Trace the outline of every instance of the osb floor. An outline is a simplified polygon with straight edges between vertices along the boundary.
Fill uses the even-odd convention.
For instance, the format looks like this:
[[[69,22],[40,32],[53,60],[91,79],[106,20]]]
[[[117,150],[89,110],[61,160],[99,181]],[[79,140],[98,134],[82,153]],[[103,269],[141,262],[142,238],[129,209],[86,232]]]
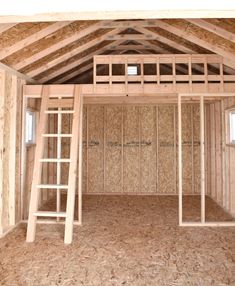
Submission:
[[[84,222],[83,227],[75,227],[74,241],[72,245],[63,245],[63,226],[40,225],[37,227],[36,242],[31,244],[25,243],[26,225],[22,224],[0,241],[0,285],[82,285],[91,286],[100,285],[104,286],[129,285],[133,286],[196,285],[206,286],[217,285],[235,285],[235,228],[181,228],[177,226],[177,197],[169,196],[152,197],[128,196],[84,196],[83,214]],[[191,196],[184,199],[184,207],[187,218],[197,217],[199,213],[198,205],[200,198]],[[207,198],[207,216],[211,221],[213,217],[225,220],[232,219],[218,207],[212,200]]]

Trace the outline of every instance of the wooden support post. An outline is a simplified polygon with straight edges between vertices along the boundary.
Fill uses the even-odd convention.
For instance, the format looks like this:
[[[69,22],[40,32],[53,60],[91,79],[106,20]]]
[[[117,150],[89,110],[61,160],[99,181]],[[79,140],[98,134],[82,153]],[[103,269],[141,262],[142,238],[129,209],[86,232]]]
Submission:
[[[225,174],[226,162],[226,158],[225,154],[226,150],[226,146],[225,129],[225,123],[226,125],[225,119],[225,115],[224,100],[221,100],[221,105],[220,103],[221,109],[221,130],[222,148],[222,169],[222,204],[225,209],[226,209],[226,178]]]
[[[3,214],[3,194],[4,188],[3,184],[4,174],[4,162],[3,158],[4,150],[4,117],[5,97],[5,72],[3,72],[1,73],[0,74],[0,116],[1,114],[0,119],[0,237],[3,233],[3,220],[2,222]]]
[[[61,184],[61,162],[58,161],[56,164],[57,171],[56,174],[56,184],[59,185]],[[57,189],[56,194],[56,211],[59,212],[60,212],[61,206],[61,190],[59,189]],[[57,134],[60,135],[61,135],[62,131],[62,116],[64,116],[60,113],[58,113],[57,116]],[[62,148],[61,143],[62,145],[62,139],[59,135],[57,138],[57,158],[60,159],[61,159],[61,154]],[[57,217],[57,221],[59,221],[61,217]],[[60,111],[63,109],[59,108],[57,109]],[[61,99],[61,97],[58,98]]]
[[[20,211],[20,215],[21,219],[25,219],[24,214],[24,209],[26,208],[25,199],[25,185],[26,167],[26,148],[25,139],[26,133],[25,135],[26,114],[26,110],[28,98],[27,97],[23,95],[22,106],[22,128],[21,147],[21,161],[20,174],[21,178],[20,181],[20,190],[21,192],[20,201],[21,206]]]
[[[121,171],[122,175],[121,173],[122,188],[122,192],[124,192],[124,106],[122,104],[122,115],[121,122],[122,120],[121,125],[121,161],[122,159],[121,166]]]
[[[204,98],[202,94],[200,97],[200,147],[201,153],[200,151],[201,157],[201,223],[205,223],[205,137],[204,130],[205,126],[204,115]]]
[[[177,193],[177,155],[176,144],[177,146],[176,139],[176,106],[174,106],[174,177],[175,175],[174,181],[175,193]]]
[[[80,114],[79,114],[81,103],[81,93],[80,88],[77,84],[75,87],[74,98],[74,108],[73,121],[72,132],[73,136],[71,140],[71,150],[70,154],[71,160],[69,170],[69,180],[68,187],[67,202],[66,211],[65,232],[64,243],[69,245],[72,241],[73,233],[74,211],[75,197],[76,182],[76,178],[78,163],[78,153],[77,151],[79,143],[79,137],[82,135],[79,133],[80,119]]]
[[[80,134],[79,139],[79,154],[78,179],[78,222],[81,226],[82,222],[82,174],[83,156],[83,96],[81,95],[80,113],[80,117],[79,134]]]
[[[106,113],[107,111],[105,105],[103,108],[103,192],[105,192],[106,186],[105,181],[106,183],[106,127],[107,113]]]
[[[191,179],[191,190],[193,194],[195,192],[194,183],[194,121],[193,114],[194,116],[193,109],[193,105],[191,105],[191,165],[192,163],[191,170],[192,174],[190,175],[192,176]]]
[[[44,139],[42,136],[43,133],[45,133],[46,127],[47,117],[48,117],[47,113],[45,113],[48,103],[49,99],[49,86],[44,86],[42,90],[42,98],[40,115],[40,119],[37,132],[37,140],[36,138],[37,145],[36,147],[34,163],[33,178],[31,190],[31,195],[29,211],[28,227],[27,232],[27,236],[26,241],[29,242],[33,242],[35,239],[36,224],[37,218],[34,214],[35,211],[37,211],[39,196],[39,190],[37,189],[37,185],[38,185],[41,178],[42,171],[42,167],[38,168],[38,163],[41,158],[42,158],[44,149]]]
[[[141,180],[142,182],[141,177],[141,127],[140,112],[140,107],[138,107],[138,138],[139,142],[138,149],[138,158],[139,156],[138,160],[139,158],[138,162],[139,176],[139,191],[141,194]]]
[[[16,119],[17,111],[17,99],[18,81],[17,76],[13,75],[12,78],[10,99],[11,103],[10,116],[10,139],[9,146],[10,150],[9,155],[9,176],[10,180],[9,181],[9,225],[14,227],[15,223],[15,210],[16,188],[16,143],[17,121],[17,117]]]
[[[179,197],[179,225],[183,224],[182,223],[183,211],[182,201],[183,199],[182,192],[182,123],[181,104],[181,96],[179,93],[178,98],[178,173],[179,179],[178,179]]]
[[[158,193],[159,191],[159,127],[158,129],[159,125],[159,107],[157,106],[155,106],[155,115],[156,119],[155,117],[156,131],[156,187]]]
[[[87,143],[86,154],[86,191],[88,194],[89,190],[89,106],[87,106],[87,110],[86,125],[86,139]]]

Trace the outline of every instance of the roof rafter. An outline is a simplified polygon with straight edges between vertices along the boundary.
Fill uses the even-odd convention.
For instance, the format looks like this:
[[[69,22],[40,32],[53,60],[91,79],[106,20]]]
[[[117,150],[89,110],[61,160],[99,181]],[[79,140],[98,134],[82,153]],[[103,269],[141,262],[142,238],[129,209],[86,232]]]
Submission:
[[[31,76],[32,77],[36,76],[39,74],[57,65],[86,50],[92,47],[105,40],[106,36],[110,34],[110,35],[116,33],[120,31],[120,29],[115,29],[111,31],[110,31],[105,34],[101,36],[99,36],[88,42],[66,53],[65,53],[59,57],[36,69],[34,69],[27,74]]]
[[[17,24],[13,23],[10,23],[8,24],[0,24],[0,34],[8,30]]]
[[[216,25],[210,23],[202,19],[185,19],[189,22],[200,27],[209,31],[210,32],[211,32],[232,42],[235,43],[235,34]]]
[[[29,65],[58,50],[82,38],[99,29],[102,22],[98,22],[98,23],[93,24],[86,28],[82,30],[77,33],[75,33],[71,36],[63,40],[58,42],[59,43],[54,44],[47,48],[37,53],[30,57],[25,59],[14,65],[14,68],[20,70],[18,69],[22,69]]]
[[[83,63],[84,62],[88,61],[90,59],[95,55],[106,51],[108,46],[112,45],[114,43],[109,43],[111,44],[107,44],[103,47],[94,51],[95,52],[90,53],[86,56],[81,59],[76,60],[69,64],[64,66],[48,75],[47,75],[40,79],[41,82],[43,83],[47,82],[52,79],[70,70]],[[122,40],[120,40],[116,42],[121,44]]]
[[[0,50],[0,60],[1,60],[14,53],[45,37],[49,35],[70,24],[72,22],[67,21],[65,22],[57,22],[48,26],[49,27],[44,28],[37,32],[29,36],[22,40],[7,48],[2,48],[4,49]]]
[[[185,30],[183,30],[172,25],[162,21],[163,20],[156,20],[156,22],[159,27],[168,31],[191,42],[207,49],[222,56],[224,59],[224,63],[229,66],[233,68],[235,68],[235,59],[234,54],[230,52],[223,49],[217,45],[204,40],[199,37],[192,34]]]

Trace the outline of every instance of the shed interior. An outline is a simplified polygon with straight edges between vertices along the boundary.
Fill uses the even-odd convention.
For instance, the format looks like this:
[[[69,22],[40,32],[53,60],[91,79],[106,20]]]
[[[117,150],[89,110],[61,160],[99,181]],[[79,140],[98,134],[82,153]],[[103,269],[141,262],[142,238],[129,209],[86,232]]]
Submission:
[[[118,285],[126,281],[128,285],[162,285],[164,277],[171,283],[174,279],[187,286],[183,277],[189,270],[180,270],[180,260],[188,253],[191,260],[189,267],[194,265],[193,252],[198,246],[189,237],[196,236],[201,243],[207,235],[218,247],[213,254],[201,245],[199,261],[207,263],[203,253],[214,255],[215,260],[225,259],[220,250],[227,246],[227,253],[232,257],[232,242],[234,238],[235,212],[235,19],[208,18],[204,19],[168,19],[102,20],[16,23],[0,24],[0,210],[0,246],[15,245],[19,239],[19,246],[25,246],[26,225],[30,213],[35,215],[33,188],[34,184],[33,176],[39,176],[41,189],[34,192],[37,196],[38,210],[43,219],[32,218],[43,225],[37,226],[36,239],[37,243],[35,268],[42,266],[40,250],[44,249],[57,260],[57,249],[66,255],[62,243],[63,231],[65,223],[65,242],[71,243],[74,228],[74,242],[68,252],[76,261],[63,279],[81,285],[99,285],[110,278],[110,285]],[[7,274],[0,273],[4,285],[10,285],[19,278],[22,284],[28,279],[34,285],[45,278],[45,285],[52,285],[52,275],[42,268],[41,273],[29,273],[25,263],[23,269],[26,279],[13,272],[21,262],[20,255],[13,264],[12,272]],[[220,275],[216,273],[216,262],[205,275],[205,285],[233,282],[232,264],[229,259],[224,262],[226,270]],[[158,271],[150,282],[148,268],[157,256],[149,249],[157,243],[164,266],[157,266]],[[98,275],[95,279],[90,271],[86,276],[82,270],[75,278],[76,267],[84,262],[84,270],[91,261],[93,253],[96,258],[94,262]],[[119,258],[118,251],[125,256],[124,262],[137,268],[129,278],[121,277],[126,265],[117,264],[116,273],[112,272]],[[177,252],[177,262],[170,256],[169,265],[178,267],[173,274],[162,270],[168,264],[164,255],[172,249]],[[42,128],[43,100],[48,95],[48,113]],[[111,277],[107,278],[100,264],[106,258]],[[199,283],[201,272],[194,269],[191,282]],[[81,254],[78,244],[87,253],[88,261],[76,260]],[[136,247],[132,245],[143,247],[150,258],[143,253],[135,258]],[[75,211],[68,212],[73,203],[73,198],[69,199],[70,187],[75,201]],[[33,254],[33,249],[26,249],[24,263]],[[147,260],[143,270],[140,265],[141,255]],[[171,236],[179,238],[177,249]],[[185,244],[180,255],[180,238]],[[34,241],[35,231],[27,231],[33,235],[28,241]],[[43,216],[42,211],[49,211],[48,219]],[[6,257],[3,263],[9,266],[10,258]],[[17,250],[14,246],[10,251],[14,256]],[[110,253],[112,244],[114,253],[114,261]],[[73,225],[68,232],[67,221]],[[139,284],[130,284],[138,278]],[[72,237],[66,240],[66,232]],[[104,245],[106,238],[111,243]],[[76,106],[74,98],[79,98]],[[192,252],[186,252],[191,246]],[[63,258],[63,266],[67,261]],[[131,255],[124,255],[125,251]]]

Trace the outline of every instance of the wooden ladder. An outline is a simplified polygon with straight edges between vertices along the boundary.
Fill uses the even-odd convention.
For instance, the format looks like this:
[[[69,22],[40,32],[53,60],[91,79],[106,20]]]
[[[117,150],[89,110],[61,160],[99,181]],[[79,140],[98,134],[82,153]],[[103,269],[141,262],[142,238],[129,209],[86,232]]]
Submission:
[[[68,244],[72,242],[73,232],[74,215],[75,195],[78,163],[78,146],[82,141],[79,135],[81,134],[82,114],[82,98],[80,92],[79,86],[75,85],[73,99],[50,99],[50,95],[49,86],[43,86],[42,93],[42,97],[39,121],[37,130],[36,143],[34,166],[29,209],[29,213],[26,242],[33,242],[35,239],[36,225],[38,217],[48,217],[65,218],[65,228],[64,243]],[[38,209],[40,189],[62,190],[62,189],[67,191],[67,197],[66,212],[39,211]],[[68,185],[56,184],[41,184],[42,170],[42,163],[46,162],[65,162],[69,163]],[[60,137],[58,136],[71,137],[70,148],[70,159],[64,159],[58,158],[46,159],[42,158],[44,153],[45,141],[44,143],[46,137]],[[62,114],[60,113],[73,114],[72,125],[72,134],[47,134],[46,132],[48,124],[48,114]],[[73,107],[73,110],[62,110],[62,108],[69,107]],[[79,168],[81,168],[81,164],[79,162]],[[58,111],[54,109],[58,107]],[[53,110],[48,109],[53,107]]]

